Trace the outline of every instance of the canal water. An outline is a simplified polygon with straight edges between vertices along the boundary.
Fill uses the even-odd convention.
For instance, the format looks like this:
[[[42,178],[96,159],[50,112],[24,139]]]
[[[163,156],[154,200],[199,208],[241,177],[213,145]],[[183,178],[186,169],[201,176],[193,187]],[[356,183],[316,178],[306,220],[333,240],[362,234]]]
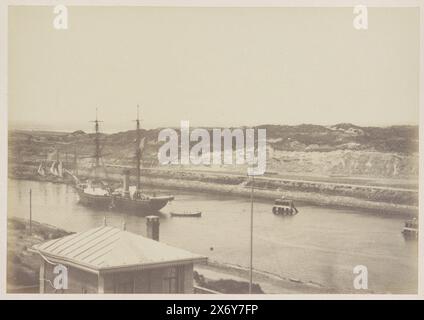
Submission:
[[[298,206],[299,214],[292,217],[277,216],[271,213],[272,203],[257,200],[254,205],[254,268],[289,278],[295,278],[305,282],[309,281],[343,292],[352,292],[355,275],[352,270],[358,265],[365,265],[368,270],[368,288],[374,292],[383,293],[416,293],[418,278],[417,241],[405,241],[401,233],[405,218],[377,215],[369,212],[311,206]],[[160,241],[207,256],[212,260],[245,267],[249,267],[250,237],[250,199],[173,190],[176,200],[163,209],[160,216]],[[9,179],[8,196],[8,215],[29,218],[29,190],[32,189],[32,211],[34,220],[56,226],[69,231],[81,231],[101,225],[105,216],[108,224],[120,227],[125,220],[127,230],[145,235],[145,218],[111,211],[101,211],[84,207],[78,203],[78,197],[71,186],[44,182]],[[184,218],[170,217],[169,211],[191,211],[202,210],[202,218]]]

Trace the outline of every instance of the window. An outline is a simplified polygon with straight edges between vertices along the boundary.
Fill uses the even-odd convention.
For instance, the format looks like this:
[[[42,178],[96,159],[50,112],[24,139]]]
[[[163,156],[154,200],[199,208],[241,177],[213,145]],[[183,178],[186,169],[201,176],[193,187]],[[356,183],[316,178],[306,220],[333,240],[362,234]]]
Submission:
[[[184,272],[184,266],[181,266],[177,267],[171,267],[166,269],[165,274],[163,278],[163,293],[183,293],[184,291],[184,280],[183,282],[184,276],[183,278]]]
[[[173,267],[165,270],[165,274],[163,280],[163,293],[176,293],[177,291],[177,274],[176,269],[177,268]]]

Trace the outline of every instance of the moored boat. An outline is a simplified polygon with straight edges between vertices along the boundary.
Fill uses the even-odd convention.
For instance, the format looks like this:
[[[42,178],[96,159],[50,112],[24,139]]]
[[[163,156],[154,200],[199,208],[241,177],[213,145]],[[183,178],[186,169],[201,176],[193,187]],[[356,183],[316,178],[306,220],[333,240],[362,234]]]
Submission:
[[[273,207],[272,212],[276,215],[294,215],[298,213],[298,209],[295,206],[292,200],[282,199],[284,198],[278,198],[280,199],[276,199]]]
[[[402,233],[406,239],[418,239],[418,221],[415,217],[414,219],[405,221],[405,223]]]
[[[194,212],[171,212],[170,215],[174,217],[201,217],[201,211],[198,211]]]
[[[102,182],[88,180],[87,182],[83,183],[78,183],[76,186],[77,194],[78,192],[79,202],[84,205],[95,207],[101,209],[106,209],[110,207],[111,201],[110,193],[106,186]]]

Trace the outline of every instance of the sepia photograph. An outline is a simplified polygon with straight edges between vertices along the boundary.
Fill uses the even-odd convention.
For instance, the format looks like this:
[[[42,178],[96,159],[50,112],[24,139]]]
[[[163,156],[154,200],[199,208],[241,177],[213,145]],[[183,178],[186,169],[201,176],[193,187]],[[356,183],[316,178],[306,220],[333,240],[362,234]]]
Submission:
[[[6,165],[4,228],[5,232],[5,294],[57,295],[78,294],[177,294],[218,299],[224,295],[343,295],[419,295],[419,159],[421,29],[420,6],[332,6],[152,5],[116,3],[103,6],[52,1],[40,5],[8,4],[7,9],[7,72]]]

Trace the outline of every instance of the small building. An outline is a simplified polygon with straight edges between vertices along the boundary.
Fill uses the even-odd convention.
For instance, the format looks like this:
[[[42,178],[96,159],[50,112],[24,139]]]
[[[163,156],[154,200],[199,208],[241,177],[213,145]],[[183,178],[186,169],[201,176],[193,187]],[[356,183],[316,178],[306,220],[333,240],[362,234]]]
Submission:
[[[207,258],[157,241],[159,234],[159,218],[155,216],[148,216],[147,221],[147,235],[153,239],[129,232],[123,229],[105,225],[83,232],[77,233],[43,243],[32,247],[32,251],[37,252],[41,256],[40,275],[40,293],[186,293],[193,293],[193,264],[206,262]],[[66,270],[66,288],[58,290],[55,284],[60,273],[57,265]]]

